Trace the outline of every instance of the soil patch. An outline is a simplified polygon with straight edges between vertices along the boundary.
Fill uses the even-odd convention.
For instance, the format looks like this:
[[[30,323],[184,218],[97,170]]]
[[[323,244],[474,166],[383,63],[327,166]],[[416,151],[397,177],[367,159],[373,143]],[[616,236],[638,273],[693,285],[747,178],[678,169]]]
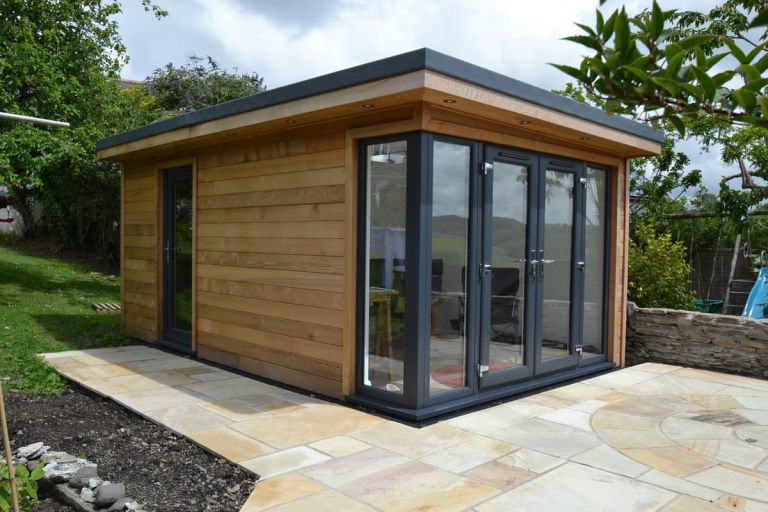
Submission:
[[[14,449],[33,442],[42,441],[56,451],[65,451],[73,455],[80,456],[98,464],[100,477],[126,484],[126,495],[138,501],[149,511],[168,512],[208,511],[213,512],[238,511],[253,490],[255,478],[244,470],[207,452],[193,443],[128,411],[111,401],[98,396],[78,386],[70,384],[61,395],[31,395],[10,391],[5,395],[11,443]],[[46,512],[60,512],[70,510],[48,499],[37,509]]]

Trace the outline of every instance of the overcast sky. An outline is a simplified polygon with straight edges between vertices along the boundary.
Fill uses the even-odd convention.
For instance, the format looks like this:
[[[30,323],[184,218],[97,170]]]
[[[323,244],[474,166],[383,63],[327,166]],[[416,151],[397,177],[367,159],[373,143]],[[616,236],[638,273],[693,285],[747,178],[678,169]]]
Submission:
[[[596,0],[155,0],[158,4],[169,11],[169,16],[159,20],[144,12],[138,0],[123,0],[124,13],[117,20],[131,60],[122,73],[125,78],[142,79],[166,63],[183,64],[192,55],[213,57],[225,68],[258,73],[270,89],[341,69],[424,47],[428,47],[546,89],[561,88],[569,79],[546,63],[551,62],[575,65],[579,62],[583,47],[560,39],[579,32],[574,22],[593,24]],[[688,143],[683,148],[705,175],[705,184],[714,191],[721,175],[731,173],[715,155],[701,155],[696,144]],[[707,10],[717,2],[710,0],[662,0],[662,7]],[[650,0],[623,1],[631,15],[650,5]],[[611,0],[603,6],[603,11],[616,9],[623,2]]]

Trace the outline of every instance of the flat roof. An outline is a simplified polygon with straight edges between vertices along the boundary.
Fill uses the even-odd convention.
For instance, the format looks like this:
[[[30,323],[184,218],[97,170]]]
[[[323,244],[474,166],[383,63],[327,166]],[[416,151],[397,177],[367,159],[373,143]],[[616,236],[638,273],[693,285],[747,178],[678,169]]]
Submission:
[[[427,48],[417,50],[346,69],[245,97],[233,100],[174,117],[101,139],[97,142],[96,149],[101,150],[179,129],[230,116],[339,90],[420,70],[430,70],[456,79],[601,125],[659,143],[664,141],[664,133],[649,126],[617,115],[610,115],[602,110],[525,83],[507,76]]]

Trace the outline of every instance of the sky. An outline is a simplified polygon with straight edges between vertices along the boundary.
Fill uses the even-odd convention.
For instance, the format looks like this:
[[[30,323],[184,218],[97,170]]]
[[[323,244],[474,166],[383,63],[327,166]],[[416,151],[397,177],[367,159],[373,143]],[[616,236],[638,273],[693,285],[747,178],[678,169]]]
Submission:
[[[224,68],[262,75],[268,89],[420,48],[427,47],[496,71],[545,89],[563,88],[569,77],[546,63],[578,64],[583,48],[561,38],[580,33],[574,22],[592,25],[599,0],[154,0],[170,14],[159,21],[143,10],[139,0],[123,0],[123,12],[117,19],[130,60],[122,73],[124,78],[142,79],[169,62],[181,66],[192,56],[211,56]],[[702,169],[705,186],[715,191],[721,175],[734,173],[714,154],[703,154],[692,140],[679,146],[692,159],[692,167]],[[662,0],[663,8],[708,10],[715,4],[715,0]],[[609,1],[601,9],[609,12],[623,4],[631,15],[650,5],[650,0]]]

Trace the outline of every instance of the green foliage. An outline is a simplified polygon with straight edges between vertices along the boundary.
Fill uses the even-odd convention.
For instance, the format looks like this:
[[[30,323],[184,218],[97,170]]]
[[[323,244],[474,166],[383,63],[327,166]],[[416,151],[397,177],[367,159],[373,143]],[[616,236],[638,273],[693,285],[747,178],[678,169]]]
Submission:
[[[7,388],[33,393],[46,394],[58,393],[64,388],[64,382],[37,354],[44,352],[124,345],[129,341],[122,335],[119,315],[97,314],[89,305],[98,302],[116,302],[120,301],[119,280],[115,277],[93,272],[88,268],[69,262],[25,254],[17,249],[0,246],[0,341],[0,376],[10,378]]]
[[[122,92],[115,80],[127,57],[113,17],[120,12],[119,2],[100,0],[4,0],[0,15],[0,80],[0,111],[71,122],[71,128],[65,130],[8,121],[0,122],[0,184],[9,187],[15,206],[23,217],[28,236],[35,234],[38,228],[32,214],[32,200],[40,200],[45,211],[44,226],[66,246],[115,252],[117,237],[119,170],[114,164],[97,162],[95,158],[95,141],[107,135],[149,122],[158,115],[130,93]],[[144,6],[159,15],[164,13],[148,1],[143,0]]]
[[[20,464],[15,467],[15,479],[19,508],[23,511],[32,510],[38,502],[38,482],[44,475],[44,463],[38,463],[30,473],[26,465]],[[5,460],[0,457],[0,512],[6,512],[10,511],[12,507],[11,494],[8,470]]]
[[[691,268],[686,261],[686,249],[682,243],[673,241],[669,233],[657,233],[651,226],[643,225],[637,229],[635,239],[630,242],[629,253],[629,271],[628,298],[641,307],[661,307],[688,310],[692,309],[694,296],[689,290]]]
[[[587,48],[592,53],[584,57],[578,67],[557,64],[553,65],[575,79],[592,95],[601,99],[609,112],[630,114],[654,122],[665,119],[683,135],[687,121],[705,117],[732,124],[767,128],[768,124],[768,99],[766,95],[768,60],[765,24],[761,21],[768,16],[768,4],[763,0],[726,0],[723,4],[707,13],[692,11],[662,10],[654,0],[651,9],[630,17],[623,6],[606,17],[599,9],[593,26],[578,24],[583,33],[565,38]],[[733,85],[732,78],[737,78],[740,83]]]
[[[170,114],[177,114],[197,110],[204,107],[245,96],[256,94],[264,90],[263,79],[254,73],[244,74],[233,73],[219,67],[214,59],[209,56],[205,60],[198,57],[192,57],[189,63],[176,68],[171,62],[162,68],[155,70],[151,76],[147,78],[147,93],[154,98],[158,107]]]

